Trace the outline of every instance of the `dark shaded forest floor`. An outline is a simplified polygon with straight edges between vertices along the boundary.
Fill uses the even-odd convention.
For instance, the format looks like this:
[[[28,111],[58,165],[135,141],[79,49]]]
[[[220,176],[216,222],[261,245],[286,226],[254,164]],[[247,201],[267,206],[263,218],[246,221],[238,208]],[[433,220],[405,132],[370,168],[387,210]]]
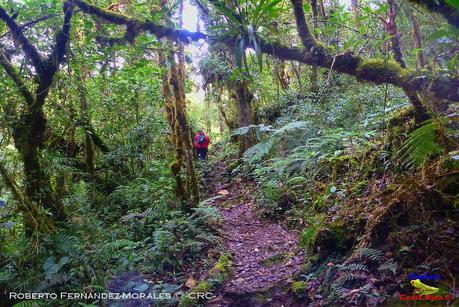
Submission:
[[[219,210],[223,217],[223,226],[221,235],[225,248],[231,253],[233,260],[233,268],[231,277],[216,294],[217,297],[208,302],[208,306],[228,306],[243,305],[247,306],[270,305],[274,306],[288,302],[290,297],[286,295],[285,289],[291,282],[291,277],[299,272],[304,257],[303,252],[298,245],[298,234],[287,231],[283,225],[266,220],[260,220],[256,213],[254,203],[255,187],[253,183],[237,178],[232,178],[228,181],[223,176],[224,168],[220,164],[217,169],[213,169],[212,173],[208,174],[206,180],[211,187],[212,196],[216,197],[213,203]]]

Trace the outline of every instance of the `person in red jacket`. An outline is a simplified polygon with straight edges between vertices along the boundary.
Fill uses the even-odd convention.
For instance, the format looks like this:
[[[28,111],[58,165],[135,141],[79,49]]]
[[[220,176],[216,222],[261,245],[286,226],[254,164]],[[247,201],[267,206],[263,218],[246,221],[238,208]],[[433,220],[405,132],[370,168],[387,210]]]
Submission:
[[[210,143],[210,138],[201,130],[200,130],[195,134],[194,139],[194,145],[197,151],[197,154],[200,160],[206,160],[207,157],[208,147]]]

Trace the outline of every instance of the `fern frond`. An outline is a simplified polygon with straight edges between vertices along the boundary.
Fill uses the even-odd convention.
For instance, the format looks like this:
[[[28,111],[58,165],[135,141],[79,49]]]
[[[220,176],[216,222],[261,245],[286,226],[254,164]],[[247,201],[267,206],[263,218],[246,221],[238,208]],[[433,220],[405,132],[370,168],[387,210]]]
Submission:
[[[410,133],[407,139],[397,154],[399,155],[402,162],[415,168],[421,167],[427,162],[429,158],[440,155],[443,151],[437,142],[437,134],[441,128],[441,121],[433,119],[425,122],[422,126]]]
[[[367,266],[361,263],[351,263],[349,264],[345,264],[341,266],[339,266],[339,270],[342,271],[352,271],[350,272],[357,271],[368,271]]]
[[[244,152],[243,159],[244,161],[249,163],[253,163],[261,159],[267,155],[270,151],[274,145],[274,141],[272,139],[268,139],[267,141],[259,143],[251,147],[247,150]]]
[[[72,279],[72,277],[65,273],[58,273],[53,275],[50,279],[43,281],[38,288],[36,288],[35,292],[43,292],[46,290],[51,289],[56,286],[65,284],[69,283]]]
[[[393,273],[395,275],[397,271],[398,267],[398,263],[394,262],[393,259],[390,259],[379,266],[378,271],[389,271]]]
[[[135,242],[125,239],[120,239],[106,244],[100,249],[99,256],[102,261],[108,261],[113,257],[115,256],[116,252],[123,248],[135,245]]]
[[[28,300],[24,300],[26,301],[22,301],[13,305],[12,307],[36,307],[43,306],[42,304],[36,301]]]
[[[380,262],[385,259],[382,252],[376,249],[370,248],[358,248],[354,254],[355,257],[362,258],[366,258],[373,261]]]

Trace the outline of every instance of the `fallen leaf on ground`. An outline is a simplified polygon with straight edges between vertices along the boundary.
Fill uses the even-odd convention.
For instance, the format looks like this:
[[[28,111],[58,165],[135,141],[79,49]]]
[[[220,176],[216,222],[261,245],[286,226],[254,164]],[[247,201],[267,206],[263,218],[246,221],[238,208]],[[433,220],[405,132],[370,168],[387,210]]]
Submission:
[[[222,190],[221,190],[217,192],[217,194],[222,195],[228,195],[229,194],[228,190],[224,190],[226,189]]]
[[[191,276],[189,277],[188,278],[185,283],[185,286],[189,288],[194,288],[196,285],[196,280]]]

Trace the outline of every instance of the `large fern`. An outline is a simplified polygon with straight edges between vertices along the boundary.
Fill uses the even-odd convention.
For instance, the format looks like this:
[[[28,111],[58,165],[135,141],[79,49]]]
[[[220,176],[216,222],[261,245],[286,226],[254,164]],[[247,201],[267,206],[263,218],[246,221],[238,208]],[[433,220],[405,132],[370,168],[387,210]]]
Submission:
[[[432,119],[426,121],[417,129],[410,133],[407,139],[401,148],[398,153],[403,163],[415,168],[421,167],[432,157],[440,155],[443,151],[439,144],[437,142],[437,135],[441,129],[442,122],[436,119]]]
[[[106,262],[107,262],[113,257],[122,249],[128,247],[133,247],[135,244],[135,242],[128,240],[124,239],[120,239],[103,245],[99,251],[99,257],[101,261]]]
[[[295,121],[287,124],[276,129],[270,126],[260,125],[252,125],[235,129],[233,132],[233,136],[245,135],[248,133],[253,133],[258,140],[263,140],[246,151],[243,156],[244,162],[253,163],[267,156],[274,147],[278,146],[281,142],[281,140],[285,142],[287,140],[298,141],[299,137],[286,138],[287,135],[294,134],[299,131],[305,131],[308,126],[308,122],[300,121]],[[262,137],[267,134],[269,135],[266,137]]]
[[[40,292],[45,292],[45,290],[52,290],[57,286],[67,284],[72,281],[72,277],[65,273],[57,273],[48,279],[44,280],[35,290],[35,292],[39,293]]]

